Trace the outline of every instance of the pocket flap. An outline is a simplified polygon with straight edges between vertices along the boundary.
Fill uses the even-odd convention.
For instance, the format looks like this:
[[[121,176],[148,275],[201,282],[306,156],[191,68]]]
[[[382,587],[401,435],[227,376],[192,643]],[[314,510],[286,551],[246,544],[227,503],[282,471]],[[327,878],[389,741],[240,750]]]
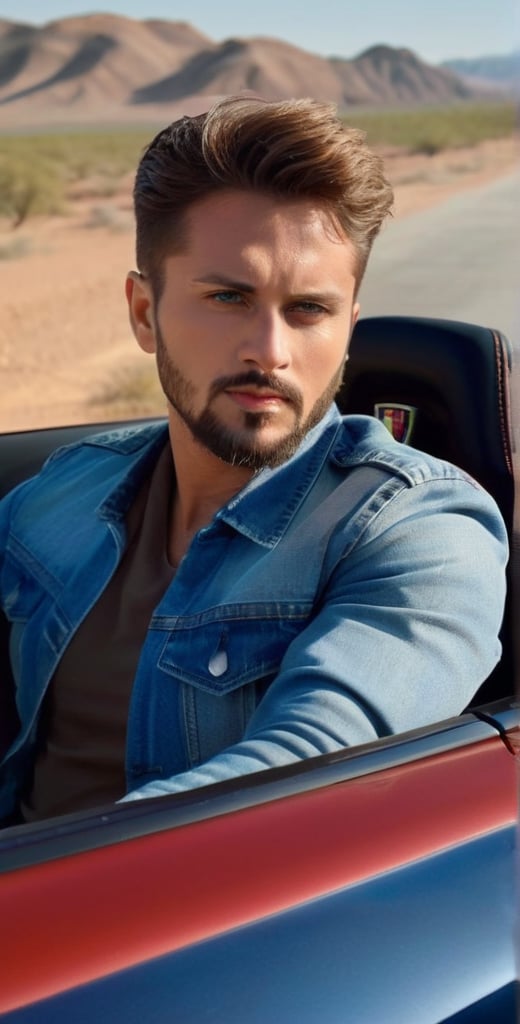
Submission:
[[[161,652],[158,663],[160,669],[182,681],[212,693],[224,695],[239,687],[276,673],[290,643],[301,632],[310,614],[310,606],[292,604],[259,605],[217,608],[195,616],[181,617],[168,624],[168,635]]]

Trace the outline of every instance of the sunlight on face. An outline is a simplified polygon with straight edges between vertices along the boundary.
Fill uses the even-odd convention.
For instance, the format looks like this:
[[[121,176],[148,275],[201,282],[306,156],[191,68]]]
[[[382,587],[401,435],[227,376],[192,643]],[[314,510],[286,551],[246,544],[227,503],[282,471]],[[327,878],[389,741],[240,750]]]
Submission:
[[[349,241],[335,229],[327,213],[307,200],[284,202],[251,193],[231,192],[209,197],[194,206],[188,214],[188,247],[165,261],[163,289],[155,311],[154,330],[159,377],[174,418],[179,417],[197,441],[225,462],[257,469],[282,463],[295,451],[308,431],[319,422],[332,402],[341,382],[348,341],[358,311],[354,304],[355,280],[355,253]]]

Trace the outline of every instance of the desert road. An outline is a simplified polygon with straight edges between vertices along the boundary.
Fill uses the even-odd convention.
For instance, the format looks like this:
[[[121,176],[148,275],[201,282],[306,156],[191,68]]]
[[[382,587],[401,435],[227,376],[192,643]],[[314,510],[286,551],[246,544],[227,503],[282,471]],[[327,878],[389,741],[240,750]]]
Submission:
[[[520,344],[520,171],[486,185],[460,193],[434,207],[387,224],[376,241],[360,296],[362,315],[413,315],[442,317],[478,323],[501,330],[514,342]]]

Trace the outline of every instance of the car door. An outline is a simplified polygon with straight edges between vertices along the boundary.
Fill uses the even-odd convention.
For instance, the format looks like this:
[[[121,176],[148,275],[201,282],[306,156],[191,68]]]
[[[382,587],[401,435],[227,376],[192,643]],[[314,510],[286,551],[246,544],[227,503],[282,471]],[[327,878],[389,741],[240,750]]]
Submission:
[[[385,1022],[424,1024],[442,1021],[514,1021],[513,877],[516,806],[515,755],[519,740],[515,702],[505,703],[402,736],[185,794],[117,806],[5,830],[0,839],[0,907],[5,933],[0,969],[0,1020],[8,1022],[175,1021],[204,1022]]]

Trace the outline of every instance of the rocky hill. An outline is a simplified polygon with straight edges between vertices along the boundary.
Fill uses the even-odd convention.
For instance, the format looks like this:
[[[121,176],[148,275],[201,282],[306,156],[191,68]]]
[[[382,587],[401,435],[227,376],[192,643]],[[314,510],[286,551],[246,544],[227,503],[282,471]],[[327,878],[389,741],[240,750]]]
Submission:
[[[208,104],[209,98],[249,89],[269,99],[309,96],[336,103],[340,109],[362,105],[441,104],[473,98],[483,91],[449,69],[427,65],[409,50],[377,45],[353,59],[324,58],[274,38],[230,39],[217,44],[186,22],[146,19],[140,20],[109,14],[95,14],[52,21],[40,27],[0,19],[0,129],[29,125],[160,121]]]

